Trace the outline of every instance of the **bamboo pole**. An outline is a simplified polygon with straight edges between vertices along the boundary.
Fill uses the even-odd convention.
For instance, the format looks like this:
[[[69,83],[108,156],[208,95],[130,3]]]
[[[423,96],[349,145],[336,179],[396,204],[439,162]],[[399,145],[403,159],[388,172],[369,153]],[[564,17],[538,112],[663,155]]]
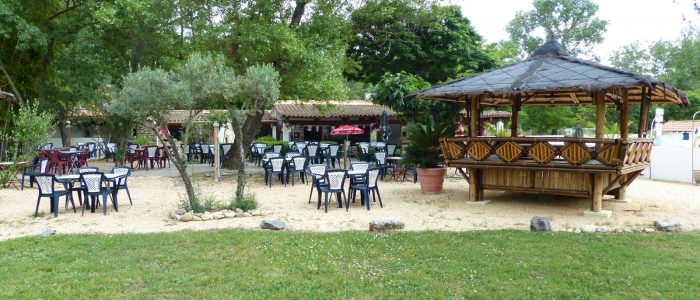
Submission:
[[[513,106],[511,118],[511,137],[517,137],[518,131],[518,118],[519,112],[521,108],[521,94],[517,92],[514,96],[513,102]]]
[[[648,88],[643,85],[641,95],[641,104],[639,124],[638,137],[646,137],[647,131],[648,122],[648,118],[650,102],[650,95],[647,95]]]
[[[475,96],[470,99],[470,126],[469,131],[470,137],[477,137],[478,133],[478,119],[479,117],[478,112],[479,104],[479,100],[478,96]],[[478,169],[474,168],[470,168],[470,176],[469,201],[480,201],[479,184],[480,184],[479,180]]]
[[[621,102],[619,108],[620,116],[619,120],[620,136],[621,139],[627,139],[629,130],[628,129],[628,89],[622,89],[621,98]],[[615,199],[621,200],[625,200],[626,191],[626,187],[622,186],[615,191]],[[622,175],[622,182],[626,181],[627,177],[626,175]]]
[[[598,140],[604,138],[605,114],[605,90],[595,91],[593,96],[596,107],[596,125],[595,136]],[[602,209],[602,193],[603,189],[606,184],[604,183],[606,174],[593,174],[592,186],[593,184],[592,193],[592,197],[591,210],[594,212],[600,212]],[[595,148],[599,149],[604,145],[601,143],[597,143]]]

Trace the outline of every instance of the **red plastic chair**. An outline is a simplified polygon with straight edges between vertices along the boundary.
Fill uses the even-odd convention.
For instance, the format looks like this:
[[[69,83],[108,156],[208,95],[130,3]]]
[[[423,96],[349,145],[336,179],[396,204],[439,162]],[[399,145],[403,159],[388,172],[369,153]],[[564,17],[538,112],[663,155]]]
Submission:
[[[159,165],[160,163],[161,167],[165,167],[165,163],[167,162],[169,168],[171,167],[170,163],[169,156],[167,149],[164,147],[159,147],[159,152],[160,154],[159,159],[160,157]]]

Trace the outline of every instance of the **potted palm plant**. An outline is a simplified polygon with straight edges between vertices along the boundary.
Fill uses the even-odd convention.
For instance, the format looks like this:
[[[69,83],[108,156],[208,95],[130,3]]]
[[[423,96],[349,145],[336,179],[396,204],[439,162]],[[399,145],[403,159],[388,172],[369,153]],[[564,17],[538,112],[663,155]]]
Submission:
[[[443,162],[442,153],[440,145],[440,139],[446,137],[454,136],[455,130],[455,125],[451,123],[437,123],[432,120],[427,120],[424,124],[416,123],[411,123],[405,127],[407,135],[404,141],[407,145],[402,153],[402,163],[406,166],[416,167],[416,169],[422,192],[428,194],[436,194],[442,191],[446,168],[442,166]]]

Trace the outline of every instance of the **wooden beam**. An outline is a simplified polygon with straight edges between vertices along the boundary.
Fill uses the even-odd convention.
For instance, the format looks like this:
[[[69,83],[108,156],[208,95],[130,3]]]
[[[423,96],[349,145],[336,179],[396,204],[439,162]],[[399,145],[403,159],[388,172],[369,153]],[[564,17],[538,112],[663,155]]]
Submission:
[[[591,174],[592,180],[591,208],[591,211],[596,212],[600,212],[602,209],[602,205],[603,189],[605,184],[604,180],[607,175],[605,174]]]
[[[519,93],[514,94],[512,110],[511,119],[511,137],[517,137],[518,133],[518,121],[519,112],[521,108],[521,94]]]
[[[478,133],[479,106],[479,99],[477,95],[471,99],[470,112],[470,137],[477,137]],[[478,174],[478,169],[474,168],[470,168],[469,185],[469,201],[479,201],[480,197],[479,192],[479,186],[480,184]]]
[[[620,102],[619,109],[620,116],[619,118],[620,138],[627,139],[629,131],[628,126],[628,93],[627,89],[622,89]],[[626,186],[620,186],[615,193],[614,198],[620,200],[624,200],[626,195]],[[619,181],[623,182],[627,180],[627,176],[623,174]]]
[[[642,97],[641,102],[638,137],[645,137],[647,133],[648,119],[650,100],[648,89],[646,86],[643,86],[641,96]]]
[[[626,175],[618,175],[603,189],[602,193],[605,194],[609,193],[608,192],[617,188],[621,187],[621,182],[623,181],[623,177]]]
[[[605,120],[605,90],[594,91],[593,99],[596,106],[596,120],[595,137],[600,139],[604,138]],[[603,143],[596,143],[597,150],[599,150],[603,147]]]
[[[470,182],[469,174],[468,176],[465,171],[461,168],[456,168],[456,169],[463,177],[467,182]]]

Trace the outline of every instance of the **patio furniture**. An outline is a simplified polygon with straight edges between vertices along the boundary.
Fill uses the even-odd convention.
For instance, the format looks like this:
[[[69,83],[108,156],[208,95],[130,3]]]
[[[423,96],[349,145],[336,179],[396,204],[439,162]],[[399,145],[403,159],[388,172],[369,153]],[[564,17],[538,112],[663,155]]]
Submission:
[[[159,158],[157,154],[158,150],[158,146],[150,146],[146,147],[146,153],[147,155],[145,159],[150,166],[151,169],[153,169],[155,163],[158,163]]]
[[[136,150],[137,148],[128,147],[128,148],[125,153],[125,157],[126,161],[128,161],[132,169],[134,168],[134,162],[137,162],[137,167],[140,168],[142,167],[142,163],[141,154],[142,152]]]
[[[325,153],[326,163],[327,165],[331,165],[334,169],[336,161],[340,165],[341,160],[340,156],[341,152],[339,151],[340,149],[340,145],[336,144],[331,144],[333,145],[329,145]]]
[[[116,153],[117,147],[115,143],[107,143],[104,149],[105,157],[106,161],[107,160],[110,158],[114,159],[112,160],[114,161],[116,157]]]
[[[94,142],[89,142],[85,144],[87,147],[89,153],[88,153],[90,158],[91,158],[97,155],[96,150],[97,150],[96,143]]]
[[[172,167],[171,166],[169,158],[169,152],[167,147],[159,147],[159,156],[158,154],[159,159],[159,163],[160,167],[164,168],[167,161],[168,168]]]
[[[362,192],[361,201],[366,206],[367,210],[370,210],[370,203],[371,201],[369,196],[371,191],[372,197],[375,202],[377,197],[379,198],[380,207],[383,207],[381,196],[379,192],[377,183],[381,170],[378,168],[372,168],[367,170],[367,174],[363,177],[366,179],[362,182],[359,182],[353,185],[352,183],[350,186],[349,193],[352,198],[354,203],[355,198],[355,194],[358,190]],[[349,199],[346,199],[346,212],[348,209],[349,203]]]
[[[321,199],[320,190],[319,191],[320,186],[325,184],[324,175],[328,168],[328,166],[324,164],[315,164],[309,165],[306,169],[306,174],[310,176],[312,180],[312,185],[310,191],[309,199],[308,203],[310,203],[314,188],[317,190],[319,204]]]
[[[233,144],[231,143],[222,143],[224,144],[220,144],[220,163],[223,163],[223,161],[226,156],[233,148]]]
[[[360,150],[358,154],[358,160],[367,161],[369,161],[369,148],[370,144],[366,142],[361,142],[357,144],[358,149]]]
[[[273,152],[281,154],[283,147],[283,145],[281,144],[276,144],[272,145],[272,152]]]
[[[280,179],[281,183],[283,183],[286,187],[286,183],[284,179],[284,158],[278,157],[273,157],[275,158],[270,158],[266,164],[266,168],[267,184],[269,184],[270,188],[272,187],[272,183],[274,175],[278,175]]]
[[[58,202],[61,197],[66,196],[66,208],[69,199],[75,213],[76,212],[74,204],[73,199],[70,194],[70,190],[56,190],[55,185],[57,181],[54,174],[43,173],[41,174],[36,174],[34,177],[37,183],[38,187],[38,195],[36,207],[35,212],[35,217],[39,216],[38,215],[38,210],[40,203],[41,198],[45,197],[50,199],[50,210],[54,215],[54,217],[57,217],[58,211]]]
[[[256,143],[255,146],[256,161],[256,165],[259,166],[261,165],[263,157],[267,149],[267,145],[263,143]]]
[[[306,175],[305,170],[306,166],[307,158],[303,156],[293,156],[289,158],[289,162],[287,165],[287,178],[286,182],[289,182],[289,176],[291,172],[292,178],[292,185],[295,186],[295,179],[298,175],[302,183],[305,183],[306,179]]]
[[[115,195],[117,194],[119,190],[125,190],[131,205],[133,205],[129,190],[127,181],[129,176],[131,175],[131,168],[124,166],[116,167],[112,168],[112,173],[116,175],[123,175],[123,177],[118,178],[113,186],[116,190]]]
[[[378,142],[375,144],[375,148],[377,152],[386,152],[386,143],[384,142]]]
[[[103,215],[106,215],[107,209],[107,197],[117,190],[104,183],[106,180],[104,173],[98,172],[90,172],[86,173],[83,173],[78,176],[81,184],[85,188],[83,191],[85,198],[85,204],[87,204],[89,198],[91,201],[91,212],[94,212],[96,203],[101,195],[102,199]],[[112,197],[111,201],[115,211],[118,211],[117,197]],[[83,205],[81,215],[84,215],[85,208],[87,205]]]
[[[304,151],[305,155],[309,158],[309,161],[315,163],[319,163],[319,155],[318,157],[319,151],[319,145],[317,144],[310,144],[305,147]]]
[[[85,189],[84,185],[80,182],[79,181],[77,186],[72,183],[74,182],[65,182],[64,184],[67,191],[68,189],[71,193],[71,197],[73,192],[78,192],[79,204],[83,206],[82,196],[81,194],[83,193]],[[82,167],[84,168],[80,168],[76,169],[76,174],[99,172],[99,168],[95,167]]]
[[[46,159],[40,159],[34,163],[28,163],[24,165],[22,173],[20,183],[21,189],[23,191],[25,178],[29,178],[30,187],[33,187],[33,184],[35,181],[34,177],[36,174],[47,173],[48,171],[49,160],[45,158]]]
[[[374,154],[375,162],[375,166],[376,166],[381,169],[380,176],[383,181],[389,168],[393,170],[393,166],[388,165],[386,159],[386,152],[375,152]]]
[[[347,200],[344,188],[345,179],[347,178],[347,171],[345,170],[335,169],[327,171],[324,176],[324,180],[326,184],[319,186],[319,191],[323,193],[325,197],[324,205],[326,214],[328,212],[329,198],[330,194],[335,194],[339,209],[342,208],[342,200],[341,195]],[[319,210],[321,205],[320,200],[320,196],[317,208]]]
[[[396,154],[396,150],[398,147],[398,145],[396,144],[387,144],[386,147],[386,152],[388,157],[395,156]]]

